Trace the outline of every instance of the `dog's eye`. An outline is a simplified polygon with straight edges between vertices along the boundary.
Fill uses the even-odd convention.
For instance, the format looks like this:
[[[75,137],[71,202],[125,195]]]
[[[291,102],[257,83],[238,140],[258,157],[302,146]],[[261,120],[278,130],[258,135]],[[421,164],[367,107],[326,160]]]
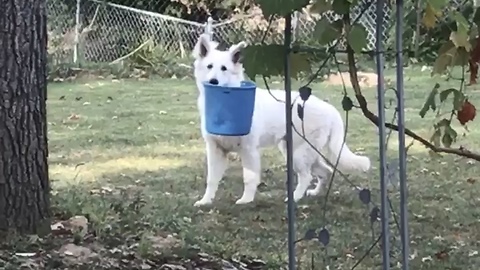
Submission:
[[[207,67],[207,69],[212,69],[213,67],[212,63],[211,65],[210,63]]]
[[[221,66],[221,70],[224,71],[228,70],[227,69],[225,66]]]

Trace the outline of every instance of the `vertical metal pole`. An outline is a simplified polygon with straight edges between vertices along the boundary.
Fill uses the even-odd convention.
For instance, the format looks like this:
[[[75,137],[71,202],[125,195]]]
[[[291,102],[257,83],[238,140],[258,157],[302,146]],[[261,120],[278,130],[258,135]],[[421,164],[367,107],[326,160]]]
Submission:
[[[298,34],[298,29],[299,13],[298,11],[294,11],[292,15],[292,29],[293,33],[292,34],[292,42],[295,42],[297,40]]]
[[[212,17],[208,17],[207,21],[205,25],[205,34],[206,32],[209,36],[210,40],[213,40],[213,19]]]
[[[76,63],[77,63],[78,59],[78,52],[79,40],[80,22],[80,4],[81,0],[77,0],[76,3],[76,7],[75,26],[75,30],[74,45],[74,49],[73,62]]]
[[[409,241],[408,218],[408,206],[406,170],[406,159],[405,136],[405,129],[404,124],[405,120],[404,109],[404,94],[403,61],[403,46],[402,42],[403,36],[403,21],[404,15],[403,8],[404,0],[397,0],[396,3],[396,77],[398,119],[397,123],[399,128],[398,130],[399,150],[399,173],[400,195],[400,223],[402,247],[402,270],[409,270]]]
[[[385,0],[377,0],[376,5],[376,54],[376,60],[378,79],[377,84],[378,107],[379,125],[378,124],[379,131],[379,146],[380,168],[381,203],[381,216],[382,238],[382,246],[383,270],[387,270],[390,269],[390,243],[389,239],[390,235],[389,228],[389,208],[387,188],[386,169],[386,148],[385,107],[384,70],[383,28],[384,10],[384,6]]]
[[[291,97],[290,58],[292,34],[292,25],[291,14],[285,15],[284,45],[285,51],[284,69],[285,79],[284,85],[285,91],[285,107],[286,111],[285,115],[286,119],[286,135],[285,137],[287,149],[287,192],[288,204],[287,208],[288,224],[288,270],[295,270],[295,212],[293,194],[294,187],[293,184],[294,177],[293,170],[293,161],[292,138],[292,122]]]

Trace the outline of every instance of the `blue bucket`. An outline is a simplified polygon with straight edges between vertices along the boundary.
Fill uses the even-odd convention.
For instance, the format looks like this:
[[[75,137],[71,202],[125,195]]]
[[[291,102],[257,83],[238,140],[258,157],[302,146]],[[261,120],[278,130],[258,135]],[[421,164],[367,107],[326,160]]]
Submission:
[[[247,81],[243,81],[240,87],[226,87],[204,83],[205,95],[205,113],[206,129],[208,133],[216,135],[229,136],[243,136],[250,133],[255,102],[256,86],[254,82]]]

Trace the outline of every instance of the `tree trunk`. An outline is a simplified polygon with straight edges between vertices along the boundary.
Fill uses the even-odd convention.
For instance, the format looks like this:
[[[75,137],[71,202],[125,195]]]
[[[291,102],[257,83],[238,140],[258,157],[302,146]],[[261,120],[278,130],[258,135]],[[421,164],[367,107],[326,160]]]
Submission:
[[[0,151],[0,230],[15,230],[21,233],[38,233],[47,228],[50,215],[48,169],[47,126],[46,117],[47,57],[46,0],[0,0]]]

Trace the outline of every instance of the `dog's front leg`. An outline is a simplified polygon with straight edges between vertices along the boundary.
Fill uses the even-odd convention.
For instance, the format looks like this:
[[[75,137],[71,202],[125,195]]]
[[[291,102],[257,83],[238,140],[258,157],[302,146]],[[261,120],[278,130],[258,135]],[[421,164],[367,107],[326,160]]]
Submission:
[[[214,198],[220,182],[227,168],[228,164],[228,160],[225,152],[218,148],[215,142],[206,141],[207,167],[207,171],[206,190],[201,200],[195,202],[194,206],[199,206],[211,204]]]
[[[261,172],[261,155],[258,149],[244,149],[241,153],[241,158],[243,169],[244,191],[242,197],[236,201],[236,204],[245,204],[249,203],[253,201],[256,193],[257,188],[260,182]]]

